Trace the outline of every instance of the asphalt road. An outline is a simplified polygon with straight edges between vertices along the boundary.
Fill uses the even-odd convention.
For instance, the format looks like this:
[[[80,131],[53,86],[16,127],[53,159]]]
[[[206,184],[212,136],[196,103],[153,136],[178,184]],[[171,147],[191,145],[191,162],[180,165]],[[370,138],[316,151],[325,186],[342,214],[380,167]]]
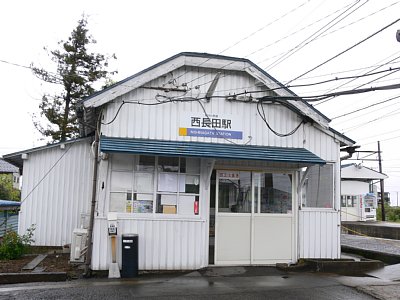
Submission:
[[[123,299],[227,299],[231,300],[238,299],[348,299],[356,300],[361,299],[376,299],[352,287],[347,286],[338,280],[337,276],[333,275],[305,273],[286,273],[278,271],[274,268],[252,268],[237,267],[233,268],[222,268],[202,273],[196,271],[186,274],[180,274],[145,276],[141,276],[136,279],[90,279],[61,283],[36,283],[0,286],[0,299]]]

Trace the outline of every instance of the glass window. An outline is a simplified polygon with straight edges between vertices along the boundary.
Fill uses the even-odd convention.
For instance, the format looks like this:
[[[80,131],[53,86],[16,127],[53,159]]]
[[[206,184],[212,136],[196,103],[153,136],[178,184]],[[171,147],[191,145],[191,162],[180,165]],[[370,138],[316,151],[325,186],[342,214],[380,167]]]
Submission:
[[[284,214],[291,213],[292,209],[292,174],[286,174],[266,173],[264,174],[260,174],[260,182],[259,186],[260,194],[260,203],[261,213],[275,213]],[[255,186],[256,190],[258,190],[258,186]]]
[[[185,166],[186,170],[182,170],[182,162],[181,163],[181,172],[184,172],[188,174],[200,174],[200,159],[196,158],[186,158],[185,161]],[[180,160],[182,161],[182,159]]]
[[[186,175],[185,178],[185,185],[184,192],[187,193],[199,194],[199,188],[200,176],[196,175]]]
[[[157,183],[156,210],[157,213],[167,214],[196,215],[199,211],[200,176],[198,175],[200,172],[200,159],[167,157],[159,157],[157,168],[158,172]]]
[[[131,199],[128,198],[131,197],[131,193],[132,192],[128,191],[126,192],[111,192],[110,197],[110,202],[109,211],[112,212],[130,212],[131,203]]]
[[[311,166],[306,179],[302,188],[302,207],[319,208],[332,208],[333,206],[334,190],[333,186],[334,182],[333,177],[333,166],[334,165],[330,164],[323,165]]]
[[[111,190],[114,191],[121,191],[132,190],[133,178],[133,173],[131,172],[127,172],[113,171],[111,177]]]
[[[200,172],[200,159],[169,157],[140,156],[136,158],[131,156],[116,155],[113,161],[111,176],[110,205],[110,211],[133,213],[153,213],[153,208],[156,213],[171,214],[194,215],[199,214]],[[127,171],[128,167],[124,168],[124,164],[132,166],[131,171]]]
[[[179,158],[177,157],[159,157],[158,160],[158,170],[161,172],[178,172],[179,170]]]
[[[154,189],[154,174],[152,173],[148,173],[136,172],[135,175],[135,191],[143,193],[152,193]]]
[[[141,155],[139,158],[139,162],[137,166],[136,170],[139,171],[153,172],[155,169],[155,157],[153,156],[145,156]]]
[[[252,173],[243,171],[237,172],[219,172],[220,176],[218,190],[218,212],[248,213],[251,213],[251,187]],[[230,174],[235,173],[237,174]]]
[[[346,196],[345,195],[341,195],[341,207],[346,207]]]
[[[133,171],[134,157],[135,156],[129,155],[114,154],[113,156],[112,154],[112,170],[127,171]]]

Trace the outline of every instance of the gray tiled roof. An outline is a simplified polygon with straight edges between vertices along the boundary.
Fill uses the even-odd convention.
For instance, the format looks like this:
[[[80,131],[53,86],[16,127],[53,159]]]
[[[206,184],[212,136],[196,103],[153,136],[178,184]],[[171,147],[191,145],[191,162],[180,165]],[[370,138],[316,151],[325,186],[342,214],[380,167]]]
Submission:
[[[19,173],[19,168],[9,163],[2,159],[0,159],[0,174],[3,173]]]

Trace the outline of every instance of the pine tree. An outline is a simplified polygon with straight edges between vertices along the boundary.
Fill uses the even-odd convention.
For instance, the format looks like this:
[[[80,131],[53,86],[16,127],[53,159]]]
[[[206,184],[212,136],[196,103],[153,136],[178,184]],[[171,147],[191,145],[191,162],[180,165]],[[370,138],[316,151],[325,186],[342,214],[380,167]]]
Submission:
[[[34,126],[46,137],[50,137],[54,142],[61,141],[78,136],[79,132],[79,126],[77,116],[77,106],[79,101],[95,92],[94,84],[100,80],[106,82],[110,80],[109,76],[117,72],[111,72],[107,71],[108,63],[109,59],[116,59],[115,54],[108,56],[97,53],[90,53],[87,48],[89,44],[95,44],[96,40],[88,33],[87,24],[87,19],[83,16],[67,41],[60,41],[58,44],[60,49],[49,51],[45,48],[53,62],[57,64],[57,72],[51,72],[31,65],[34,74],[45,82],[62,86],[62,90],[58,93],[51,95],[45,92],[39,105],[40,111],[40,115],[45,117],[47,121],[44,126],[34,115]]]

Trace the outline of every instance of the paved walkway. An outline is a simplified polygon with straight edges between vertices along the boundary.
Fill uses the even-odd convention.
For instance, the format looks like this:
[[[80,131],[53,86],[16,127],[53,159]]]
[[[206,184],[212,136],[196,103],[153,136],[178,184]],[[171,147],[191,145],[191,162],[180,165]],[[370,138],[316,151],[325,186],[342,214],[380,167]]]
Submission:
[[[362,249],[364,250],[375,251],[389,254],[400,255],[400,240],[396,240],[379,238],[362,236],[345,234],[341,234],[341,245],[344,246]]]

